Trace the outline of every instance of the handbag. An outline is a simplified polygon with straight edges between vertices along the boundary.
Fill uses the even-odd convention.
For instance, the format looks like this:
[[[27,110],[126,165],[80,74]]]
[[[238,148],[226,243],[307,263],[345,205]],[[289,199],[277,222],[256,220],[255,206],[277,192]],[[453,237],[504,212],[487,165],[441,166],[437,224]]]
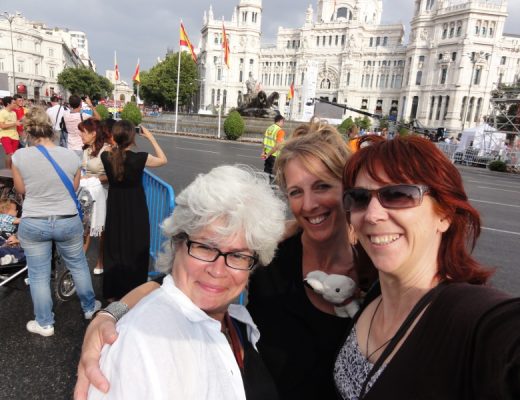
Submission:
[[[69,193],[73,200],[76,206],[81,221],[83,221],[83,213],[82,208],[77,196],[73,187],[72,181],[68,178],[66,174],[62,169],[50,155],[45,147],[41,145],[37,145],[36,147],[49,161],[53,166]]]

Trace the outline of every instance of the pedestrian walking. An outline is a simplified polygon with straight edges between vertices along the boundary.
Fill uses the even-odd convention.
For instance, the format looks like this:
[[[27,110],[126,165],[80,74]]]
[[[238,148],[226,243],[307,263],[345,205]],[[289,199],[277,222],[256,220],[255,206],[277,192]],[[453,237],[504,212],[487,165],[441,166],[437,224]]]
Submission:
[[[0,140],[5,152],[5,167],[10,169],[12,163],[11,158],[14,153],[19,147],[19,135],[16,127],[21,126],[21,122],[17,120],[17,116],[15,110],[18,106],[13,98],[14,97],[7,96],[2,99],[4,107],[0,112]]]
[[[55,138],[59,138],[59,145],[63,147],[67,147],[66,144],[67,139],[66,135],[66,131],[61,129],[61,122],[64,115],[68,113],[68,109],[64,105],[60,104],[59,99],[55,94],[50,98],[51,106],[46,111],[53,125],[53,129],[55,134]]]

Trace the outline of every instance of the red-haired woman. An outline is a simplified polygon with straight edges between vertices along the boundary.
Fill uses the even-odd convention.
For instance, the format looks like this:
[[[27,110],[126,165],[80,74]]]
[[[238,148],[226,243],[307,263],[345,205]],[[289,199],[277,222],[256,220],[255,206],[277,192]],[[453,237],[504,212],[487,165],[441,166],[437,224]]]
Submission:
[[[389,141],[377,136],[369,136],[360,141],[369,143],[354,154],[345,168],[344,179],[345,189],[344,204],[359,240],[378,270],[379,284],[368,296],[363,310],[354,321],[351,331],[339,353],[335,364],[334,377],[338,391],[344,399],[520,399],[520,299],[511,297],[484,285],[491,273],[478,264],[466,247],[468,241],[473,247],[480,232],[480,216],[469,202],[458,170],[431,142],[417,137],[397,138]]]
[[[82,184],[88,187],[92,193],[98,192],[91,217],[91,225],[89,231],[85,232],[86,239],[84,248],[86,252],[90,244],[90,240],[91,236],[100,237],[99,246],[99,255],[93,273],[96,275],[103,273],[103,231],[105,223],[106,211],[106,200],[108,192],[108,179],[101,158],[101,154],[106,151],[110,151],[111,147],[110,142],[111,138],[103,130],[101,121],[93,118],[89,118],[79,123],[78,126],[83,144],[82,169]]]

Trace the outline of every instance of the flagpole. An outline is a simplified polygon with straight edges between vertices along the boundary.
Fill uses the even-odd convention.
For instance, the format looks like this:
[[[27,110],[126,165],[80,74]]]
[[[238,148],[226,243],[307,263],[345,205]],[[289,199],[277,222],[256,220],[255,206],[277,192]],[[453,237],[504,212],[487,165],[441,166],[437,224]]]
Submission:
[[[219,87],[220,93],[220,97],[218,105],[218,125],[217,138],[221,138],[221,114],[222,106],[223,90],[222,86],[223,76],[224,71],[223,66],[224,50],[222,44],[221,49],[221,61],[220,65],[221,69],[221,77]]]
[[[181,49],[180,40],[179,42],[178,62],[177,77],[176,97],[175,114],[175,120],[174,131],[177,132],[178,120],[178,107],[179,93],[180,73],[180,68],[181,62],[180,64],[181,56]],[[181,23],[182,25],[182,21],[181,19]]]
[[[115,81],[114,88],[114,118],[118,117],[117,116],[117,112],[118,112],[116,96],[117,90],[117,74],[118,76],[117,55],[115,50],[114,55],[114,69],[115,67],[114,76]]]

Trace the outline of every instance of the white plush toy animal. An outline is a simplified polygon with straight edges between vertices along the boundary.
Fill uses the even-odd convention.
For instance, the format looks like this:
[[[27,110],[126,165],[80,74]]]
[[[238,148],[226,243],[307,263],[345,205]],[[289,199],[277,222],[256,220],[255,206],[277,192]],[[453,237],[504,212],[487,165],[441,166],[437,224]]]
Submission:
[[[355,282],[350,277],[337,274],[328,274],[322,271],[316,270],[307,274],[305,281],[316,293],[321,294],[323,298],[333,304],[336,315],[342,317],[353,317],[359,309],[358,301],[352,297],[357,289]]]

